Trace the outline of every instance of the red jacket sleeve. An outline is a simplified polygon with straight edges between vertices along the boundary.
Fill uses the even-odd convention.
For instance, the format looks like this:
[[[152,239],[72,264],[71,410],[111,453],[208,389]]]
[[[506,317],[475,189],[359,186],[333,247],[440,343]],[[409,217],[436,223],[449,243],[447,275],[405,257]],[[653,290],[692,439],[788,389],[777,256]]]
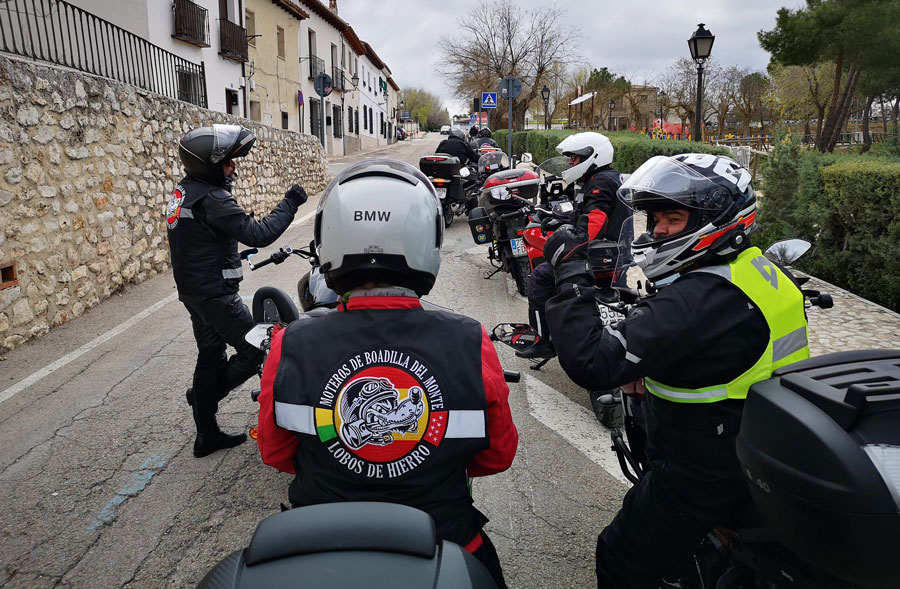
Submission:
[[[299,441],[293,432],[276,426],[274,412],[274,393],[273,388],[281,353],[281,347],[284,330],[280,330],[273,338],[270,351],[265,364],[261,381],[261,390],[258,400],[260,405],[257,429],[257,442],[263,462],[283,472],[295,474],[293,459]]]
[[[482,328],[482,347],[481,351],[483,380],[487,401],[489,447],[473,456],[468,465],[468,475],[473,477],[489,475],[504,471],[511,466],[517,449],[518,433],[512,419],[508,401],[509,389],[505,381],[498,356],[484,328]]]

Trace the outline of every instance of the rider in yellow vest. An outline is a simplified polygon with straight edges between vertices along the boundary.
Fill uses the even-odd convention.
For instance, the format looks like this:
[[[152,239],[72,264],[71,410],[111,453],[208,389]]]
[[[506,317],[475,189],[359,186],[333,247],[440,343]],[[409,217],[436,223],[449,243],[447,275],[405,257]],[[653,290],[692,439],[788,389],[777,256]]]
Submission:
[[[621,187],[617,194],[646,220],[646,231],[631,244],[634,258],[649,280],[666,285],[636,305],[625,320],[608,328],[595,315],[595,303],[585,259],[586,237],[571,226],[556,231],[545,246],[545,256],[555,266],[557,290],[545,309],[562,368],[576,383],[588,389],[611,389],[642,378],[648,394],[644,395],[647,439],[645,476],[627,494],[619,513],[599,537],[596,552],[599,587],[658,588],[662,578],[677,578],[689,564],[695,545],[715,525],[734,523],[735,514],[749,499],[748,487],[735,454],[735,438],[739,430],[742,410],[750,385],[769,377],[776,368],[809,357],[808,332],[802,294],[791,276],[748,243],[755,228],[756,202],[748,171],[729,158],[704,154],[686,154],[672,157],[657,156],[644,163]]]

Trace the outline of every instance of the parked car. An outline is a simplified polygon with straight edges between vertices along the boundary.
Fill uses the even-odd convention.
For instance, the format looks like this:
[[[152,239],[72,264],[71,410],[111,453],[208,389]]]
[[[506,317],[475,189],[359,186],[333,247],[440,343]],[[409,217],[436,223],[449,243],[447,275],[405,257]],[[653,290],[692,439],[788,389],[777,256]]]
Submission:
[[[397,136],[397,140],[401,140],[401,141],[406,139],[408,135],[406,131],[399,127],[395,130],[397,131],[396,136]]]
[[[449,135],[451,130],[451,126],[449,125],[443,125],[440,129],[440,134],[444,134]]]

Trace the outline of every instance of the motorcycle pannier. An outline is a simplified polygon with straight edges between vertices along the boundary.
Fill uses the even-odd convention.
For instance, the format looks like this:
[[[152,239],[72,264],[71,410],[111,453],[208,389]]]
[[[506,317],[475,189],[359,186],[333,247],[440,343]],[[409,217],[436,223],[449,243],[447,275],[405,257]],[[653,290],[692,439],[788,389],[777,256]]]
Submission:
[[[492,243],[494,238],[491,220],[486,210],[482,207],[478,207],[473,209],[469,212],[468,221],[473,238],[476,244],[488,244]]]
[[[737,438],[737,454],[746,475],[754,502],[778,540],[801,558],[852,586],[871,588],[900,587],[900,377],[900,350],[867,350],[831,354],[809,359],[777,370],[772,378],[753,385],[744,406],[741,430]]]

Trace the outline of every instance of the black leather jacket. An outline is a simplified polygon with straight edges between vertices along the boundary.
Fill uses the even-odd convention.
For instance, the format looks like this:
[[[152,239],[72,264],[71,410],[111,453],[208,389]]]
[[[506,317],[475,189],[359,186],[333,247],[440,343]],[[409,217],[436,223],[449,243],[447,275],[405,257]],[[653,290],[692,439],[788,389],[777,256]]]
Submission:
[[[470,162],[477,163],[478,157],[471,145],[465,141],[454,136],[441,141],[436,150],[436,153],[444,153],[458,158],[462,167]]]
[[[256,221],[248,215],[228,190],[186,176],[175,189],[167,210],[167,231],[174,276],[180,300],[190,302],[238,292],[242,275],[241,262],[238,252],[238,242],[251,247],[262,247],[270,245],[288,228],[298,207],[286,199],[282,201],[262,220]]]

